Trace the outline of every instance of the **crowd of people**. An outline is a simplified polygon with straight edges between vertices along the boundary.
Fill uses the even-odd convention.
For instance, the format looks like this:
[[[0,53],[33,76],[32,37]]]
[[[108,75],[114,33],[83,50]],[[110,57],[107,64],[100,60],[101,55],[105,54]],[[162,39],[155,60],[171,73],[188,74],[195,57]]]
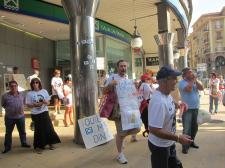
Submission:
[[[168,66],[164,66],[156,73],[156,81],[152,73],[144,73],[140,78],[140,82],[134,81],[137,91],[137,99],[139,102],[139,109],[145,129],[143,136],[148,137],[149,150],[151,151],[151,156],[152,168],[181,168],[183,167],[181,162],[176,155],[176,142],[182,144],[182,153],[187,155],[190,148],[194,148],[198,149],[199,147],[195,142],[198,129],[198,125],[197,120],[200,103],[200,91],[204,90],[202,83],[198,80],[194,71],[190,68],[185,68],[180,72]],[[129,135],[135,136],[140,130],[138,127],[132,129],[124,130],[121,126],[123,123],[122,114],[120,118],[114,119],[117,132],[116,137],[116,145],[118,153],[117,157],[117,161],[122,164],[127,164],[128,162],[123,151],[124,148],[123,143],[125,137]],[[127,69],[127,63],[124,59],[117,62],[117,73],[109,76],[105,85],[105,89],[113,91],[118,94],[117,87],[121,81],[127,79],[128,77],[126,73]],[[223,92],[221,91],[224,87],[224,83],[221,78],[217,80],[215,72],[210,75],[212,76],[209,82],[209,87],[210,107],[209,112],[212,113],[212,101],[215,101],[215,113],[218,113],[218,102]],[[177,120],[175,116],[179,116],[183,126],[183,133],[180,135],[176,134],[176,124]],[[119,113],[126,113],[115,104],[112,113]]]
[[[53,145],[57,143],[60,143],[60,139],[55,131],[49,114],[48,105],[50,104],[50,100],[53,99],[54,103],[55,111],[55,115],[60,113],[61,102],[65,103],[64,124],[66,128],[70,125],[73,125],[73,111],[72,104],[73,106],[72,95],[72,79],[70,75],[66,77],[64,84],[60,75],[60,70],[55,69],[54,76],[51,81],[52,91],[52,96],[49,95],[48,91],[42,88],[42,84],[39,75],[39,70],[34,69],[34,73],[27,78],[27,82],[29,83],[29,90],[25,92],[20,92],[18,89],[18,85],[17,81],[13,80],[9,81],[8,85],[9,87],[9,91],[2,95],[1,105],[5,110],[5,115],[4,119],[5,123],[5,132],[4,149],[1,153],[6,153],[11,150],[12,142],[12,133],[16,124],[19,134],[21,143],[21,147],[28,148],[32,147],[26,142],[25,119],[24,108],[25,106],[31,109],[31,117],[32,121],[30,126],[34,133],[33,145],[34,149],[37,153],[41,154],[48,144],[50,150],[54,150],[55,148]],[[14,66],[13,71],[14,74],[18,74],[19,68]]]
[[[100,87],[99,92],[99,96],[113,92],[117,94],[115,103],[109,119],[115,121],[116,133],[116,147],[118,153],[116,159],[121,164],[127,164],[128,161],[124,153],[124,140],[129,134],[137,142],[136,135],[140,130],[140,125],[134,123],[137,121],[136,116],[140,116],[139,118],[143,122],[145,130],[142,135],[148,138],[148,146],[151,153],[151,158],[152,168],[183,168],[182,164],[176,154],[176,143],[182,144],[182,153],[187,155],[190,148],[200,148],[195,142],[198,129],[198,125],[197,120],[200,102],[200,97],[199,92],[204,89],[202,84],[197,78],[194,72],[191,68],[184,68],[181,73],[169,66],[162,66],[155,76],[155,78],[153,73],[145,72],[140,78],[139,82],[133,80],[133,85],[137,93],[131,96],[135,96],[138,103],[138,112],[134,110],[132,114],[123,109],[125,104],[121,105],[118,88],[124,80],[128,80],[127,70],[128,64],[124,59],[117,62],[117,73],[110,75],[107,79],[104,71],[101,75],[99,81]],[[42,86],[41,80],[39,76],[39,72],[36,70],[33,75],[29,76],[30,88],[26,95],[18,91],[18,85],[16,81],[10,81],[9,86],[10,90],[2,96],[1,106],[5,108],[5,125],[6,129],[3,154],[11,151],[12,141],[12,132],[16,124],[19,134],[21,143],[21,147],[30,148],[30,146],[27,142],[26,137],[25,125],[24,104],[31,109],[31,116],[34,127],[34,134],[33,147],[37,153],[41,153],[48,145],[50,150],[54,149],[53,144],[60,143],[60,139],[55,131],[49,116],[48,107],[51,98],[48,92]],[[54,76],[51,81],[52,91],[52,98],[54,102],[54,106],[55,114],[60,114],[62,100],[65,106],[64,121],[65,126],[73,125],[73,114],[72,85],[71,76],[67,76],[64,83],[60,75],[60,70],[56,69],[54,72]],[[212,114],[218,112],[218,103],[222,98],[224,86],[224,82],[222,78],[217,78],[217,74],[213,72],[209,81],[209,112]],[[176,134],[176,118],[178,111],[183,127],[183,134]],[[124,121],[133,123],[133,127],[126,129]],[[131,117],[130,121],[123,120],[124,112],[128,118]],[[213,102],[215,106],[213,111]]]

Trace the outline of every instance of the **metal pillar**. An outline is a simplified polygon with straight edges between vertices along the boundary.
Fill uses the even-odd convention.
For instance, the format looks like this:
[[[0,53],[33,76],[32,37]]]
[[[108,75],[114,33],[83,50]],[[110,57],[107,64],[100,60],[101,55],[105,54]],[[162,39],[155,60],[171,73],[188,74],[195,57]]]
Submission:
[[[159,34],[154,36],[155,39],[158,46],[159,60],[159,66],[161,67],[165,65],[167,65],[173,67],[174,67],[173,48],[172,42],[174,37],[174,34],[170,32],[171,28],[170,23],[170,15],[168,7],[166,3],[162,2],[163,3],[157,3],[158,22],[158,32]]]
[[[95,36],[95,15],[99,4],[99,0],[62,0],[62,4],[65,10],[70,23],[70,37],[71,59],[71,63],[73,82],[73,94],[75,98],[75,105],[74,109],[75,113],[75,126],[74,137],[75,143],[83,144],[83,140],[80,132],[77,120],[95,114],[97,105],[97,81],[96,83],[97,76],[96,59]]]

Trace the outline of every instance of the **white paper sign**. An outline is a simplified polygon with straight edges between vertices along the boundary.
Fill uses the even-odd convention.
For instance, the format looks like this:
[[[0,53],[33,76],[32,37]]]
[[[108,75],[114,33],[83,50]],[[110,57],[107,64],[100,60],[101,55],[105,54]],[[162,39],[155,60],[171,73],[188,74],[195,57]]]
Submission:
[[[78,120],[78,121],[80,129],[85,145],[86,148],[89,149],[91,148],[107,142],[113,139],[113,135],[109,132],[107,125],[103,119],[98,115],[97,114],[84,118]]]
[[[142,122],[140,116],[139,106],[138,97],[138,93],[132,80],[126,79],[122,80],[119,80],[121,81],[117,84],[116,88],[121,115],[122,127],[123,130],[127,130],[135,128],[140,128],[142,124]]]

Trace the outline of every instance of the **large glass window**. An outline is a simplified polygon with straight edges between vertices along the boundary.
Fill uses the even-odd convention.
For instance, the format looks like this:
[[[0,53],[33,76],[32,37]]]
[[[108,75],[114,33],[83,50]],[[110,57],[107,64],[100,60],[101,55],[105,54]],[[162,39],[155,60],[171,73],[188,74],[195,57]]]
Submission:
[[[116,62],[121,59],[127,60],[129,64],[128,68],[128,72],[127,72],[130,78],[132,77],[132,64],[131,49],[129,44],[120,41],[106,36],[104,35],[98,35],[100,36],[96,36],[96,50],[97,64],[102,64],[96,67],[100,67],[102,68],[97,70],[105,70],[108,74],[117,72],[116,71]],[[69,42],[70,41],[67,40],[63,41],[57,41],[56,44],[56,65],[62,67],[62,70],[67,73],[70,72],[70,49]]]
[[[109,37],[106,37],[106,52],[107,66],[107,70],[109,74],[114,73],[116,73],[117,69],[116,70],[116,65],[117,61],[123,59],[127,61],[128,61],[128,71],[127,71],[129,78],[132,78],[132,62],[131,49],[129,44],[121,42],[117,40],[113,39]]]

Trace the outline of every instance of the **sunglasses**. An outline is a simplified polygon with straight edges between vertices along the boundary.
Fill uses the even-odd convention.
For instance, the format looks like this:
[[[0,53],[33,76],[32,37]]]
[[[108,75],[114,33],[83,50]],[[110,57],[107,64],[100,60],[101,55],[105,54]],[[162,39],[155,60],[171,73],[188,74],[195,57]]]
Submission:
[[[33,82],[33,84],[39,84],[39,82],[35,81],[37,82]]]

